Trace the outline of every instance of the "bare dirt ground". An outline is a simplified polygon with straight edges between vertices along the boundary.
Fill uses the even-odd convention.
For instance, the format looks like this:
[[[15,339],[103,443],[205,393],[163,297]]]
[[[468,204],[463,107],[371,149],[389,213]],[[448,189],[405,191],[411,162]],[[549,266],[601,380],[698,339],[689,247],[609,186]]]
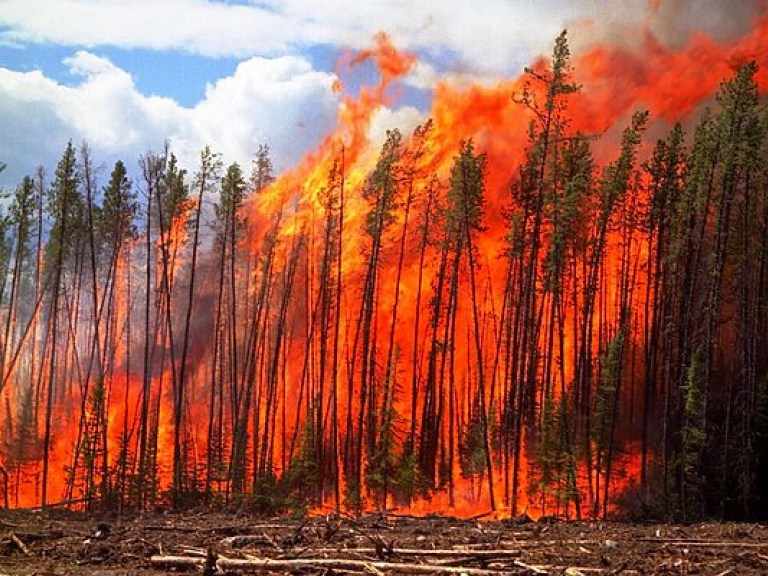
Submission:
[[[453,519],[441,517],[416,518],[392,515],[372,515],[361,518],[314,517],[300,520],[259,518],[215,513],[87,517],[59,512],[38,513],[0,510],[0,573],[46,576],[73,574],[113,575],[126,574],[289,574],[461,574],[483,576],[494,574],[562,574],[572,576],[598,574],[677,575],[681,574],[726,575],[768,574],[768,524],[701,523],[692,525],[628,524],[601,522],[525,522]]]

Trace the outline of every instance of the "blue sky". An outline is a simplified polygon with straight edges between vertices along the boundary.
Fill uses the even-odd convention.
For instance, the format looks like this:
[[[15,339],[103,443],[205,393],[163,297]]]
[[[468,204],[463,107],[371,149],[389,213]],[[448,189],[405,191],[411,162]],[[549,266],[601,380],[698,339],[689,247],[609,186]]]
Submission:
[[[420,62],[403,81],[402,98],[381,116],[407,130],[428,113],[431,88],[437,80],[456,83],[493,82],[502,77],[516,76],[535,56],[549,52],[552,41],[562,28],[569,27],[573,50],[608,36],[627,43],[643,24],[650,24],[662,40],[675,43],[699,26],[717,34],[732,34],[748,20],[749,12],[714,0],[664,0],[659,10],[651,11],[648,0],[478,0],[239,0],[0,0],[0,160],[9,166],[0,176],[0,187],[11,188],[41,163],[51,175],[67,141],[89,141],[95,160],[105,166],[103,181],[116,158],[135,168],[139,153],[160,149],[167,139],[183,164],[193,171],[198,152],[205,144],[222,153],[224,161],[249,165],[259,144],[269,144],[278,170],[292,165],[333,127],[340,96],[332,91],[337,59],[343,50],[369,48],[377,31],[388,32],[396,46],[417,53]],[[344,80],[351,91],[369,77],[363,72]],[[737,5],[753,7],[753,2],[745,0]]]
[[[184,106],[192,106],[204,98],[206,85],[220,78],[232,75],[239,61],[233,57],[210,58],[205,56],[178,52],[173,50],[161,51],[141,48],[129,49],[111,46],[105,46],[89,50],[107,59],[120,68],[130,72],[138,91],[148,95],[162,95],[171,97]],[[49,78],[63,85],[76,86],[81,79],[72,75],[64,60],[72,56],[76,50],[69,46],[42,44],[31,44],[25,47],[0,45],[0,62],[3,66],[21,72],[42,71]]]

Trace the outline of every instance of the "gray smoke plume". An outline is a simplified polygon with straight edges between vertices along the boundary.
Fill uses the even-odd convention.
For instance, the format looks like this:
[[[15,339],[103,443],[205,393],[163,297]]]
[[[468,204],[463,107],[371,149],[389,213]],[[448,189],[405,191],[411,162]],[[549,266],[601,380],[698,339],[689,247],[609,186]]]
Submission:
[[[662,42],[671,46],[678,47],[686,42],[690,35],[698,31],[702,31],[720,42],[731,42],[749,31],[755,19],[766,12],[766,0],[660,0],[658,8],[651,17],[651,29]]]

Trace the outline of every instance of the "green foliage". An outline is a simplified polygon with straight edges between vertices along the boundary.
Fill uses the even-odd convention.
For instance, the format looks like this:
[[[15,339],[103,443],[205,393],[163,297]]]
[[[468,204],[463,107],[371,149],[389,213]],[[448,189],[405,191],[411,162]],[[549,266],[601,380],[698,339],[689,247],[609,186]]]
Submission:
[[[38,226],[35,216],[35,212],[40,200],[40,195],[32,178],[27,176],[17,188],[12,198],[9,210],[9,217],[14,230],[15,245],[13,249],[14,255],[14,266],[18,272],[15,300],[16,314],[17,319],[23,319],[30,313],[31,299],[35,272],[31,256],[33,247],[32,238]]]
[[[131,437],[130,430],[123,430],[118,441],[118,450],[117,457],[110,473],[111,477],[114,478],[113,486],[114,486],[113,492],[115,497],[114,507],[121,511],[130,509],[138,511],[139,507],[137,500],[135,475],[133,471],[137,469],[136,455]]]
[[[483,230],[485,177],[487,158],[485,154],[476,154],[472,140],[461,141],[459,156],[454,157],[454,163],[451,169],[450,186],[447,195],[447,205],[446,209],[448,229],[452,235],[459,236],[473,232]]]
[[[485,472],[488,464],[486,455],[485,446],[484,429],[481,415],[475,409],[467,426],[462,430],[459,441],[459,449],[458,453],[461,473],[464,478],[468,478],[479,476]]]
[[[577,483],[577,465],[579,454],[573,444],[571,437],[571,433],[568,427],[568,413],[569,408],[567,398],[560,398],[558,405],[558,413],[557,424],[560,460],[558,470],[563,488],[557,495],[566,506],[571,503],[578,503],[580,498],[579,489]]]
[[[165,169],[163,177],[164,189],[164,216],[170,221],[180,216],[183,212],[189,199],[189,189],[185,181],[186,177],[187,171],[178,167],[178,162],[175,154],[171,153]]]
[[[767,453],[759,448],[760,447],[768,447],[768,373],[759,381],[756,393],[756,400],[754,422],[754,433],[756,444],[758,448],[755,452],[759,455],[763,455]]]
[[[1,296],[4,290],[7,273],[10,266],[14,242],[19,240],[10,234],[14,224],[12,215],[7,213],[5,208],[0,205],[0,282],[4,283],[0,291]],[[4,201],[4,198],[0,197],[0,203]]]
[[[545,126],[551,122],[553,114],[565,109],[566,103],[563,97],[580,91],[580,86],[570,81],[571,68],[570,63],[570,50],[567,38],[567,30],[563,30],[556,40],[550,62],[550,71],[538,71],[526,66],[525,71],[529,79],[524,88],[523,93],[519,100],[535,112],[541,122]],[[535,94],[531,90],[531,82],[544,85],[546,90],[544,106],[540,106],[536,101]]]
[[[20,398],[13,415],[12,421],[6,422],[3,431],[3,454],[6,466],[20,475],[21,471],[27,464],[39,461],[42,454],[42,442],[35,417],[35,393],[34,386],[24,386],[20,392]]]
[[[223,165],[221,158],[221,154],[213,151],[209,146],[205,146],[200,153],[200,164],[198,169],[194,174],[192,186],[198,192],[201,190],[206,193],[212,193],[214,189],[221,181],[221,172]]]
[[[407,505],[415,498],[428,498],[431,490],[431,483],[428,479],[424,477],[418,464],[418,454],[403,449],[396,464],[393,468],[392,477],[392,492],[396,502]]]
[[[75,149],[69,141],[57,166],[54,180],[48,194],[47,210],[53,222],[49,240],[46,246],[46,257],[45,261],[47,269],[61,262],[66,262],[77,244],[75,240],[77,236],[83,229],[83,200],[79,189],[80,183],[80,177],[78,173]]]
[[[561,147],[557,180],[548,190],[543,208],[545,217],[551,224],[551,236],[544,262],[545,280],[545,289],[552,291],[560,290],[561,277],[567,256],[571,253],[582,253],[587,243],[587,229],[583,224],[589,217],[595,167],[589,139],[578,135],[574,138],[570,139]]]
[[[684,181],[684,147],[683,143],[684,135],[681,125],[677,122],[667,138],[658,140],[649,160],[643,164],[643,168],[650,178],[649,188],[650,196],[650,204],[647,213],[647,221],[645,225],[646,229],[654,229],[658,227],[664,229],[671,224],[670,211],[680,200]]]
[[[158,217],[153,217],[155,224],[167,235],[173,223],[184,217],[185,225],[190,206],[189,187],[186,182],[187,170],[179,168],[175,154],[166,152],[166,157],[154,157],[150,159],[160,164],[152,167],[157,171],[158,179],[152,209],[156,211]]]
[[[234,162],[228,167],[224,176],[221,181],[221,188],[219,200],[214,206],[215,221],[214,226],[218,243],[227,242],[227,236],[239,238],[245,223],[241,208],[246,197],[246,184],[240,165]],[[232,231],[232,227],[234,227],[234,235]]]
[[[611,435],[610,431],[614,424],[614,407],[617,390],[617,383],[621,378],[621,369],[625,338],[623,330],[619,330],[611,341],[606,351],[601,357],[600,382],[595,395],[594,417],[592,421],[592,440],[599,454],[604,454],[608,449]]]
[[[181,436],[181,464],[180,477],[177,486],[171,485],[168,491],[167,499],[175,509],[192,509],[205,504],[207,497],[202,480],[204,473],[205,459],[198,461],[195,443],[191,434],[186,430]]]
[[[336,160],[326,186],[297,201],[298,229],[282,230],[278,214],[269,230],[257,231],[262,253],[235,254],[246,223],[244,205],[249,189],[259,193],[275,181],[268,146],[259,146],[250,180],[237,163],[223,170],[218,154],[204,148],[198,172],[190,179],[170,152],[142,160],[148,198],[146,251],[132,253],[132,269],[146,265],[146,286],[133,285],[118,318],[110,304],[110,286],[93,288],[87,276],[82,193],[93,193],[91,163],[67,144],[50,188],[25,177],[0,220],[0,274],[4,287],[13,258],[27,268],[14,288],[31,304],[4,307],[8,396],[4,429],[4,464],[27,478],[42,456],[38,427],[46,400],[52,403],[46,420],[71,404],[95,367],[94,348],[111,367],[146,376],[144,391],[125,392],[126,427],[110,456],[119,458],[108,479],[103,479],[109,395],[102,375],[82,401],[84,415],[75,491],[92,501],[124,495],[122,504],[143,509],[168,500],[185,507],[225,497],[258,514],[305,513],[339,483],[337,467],[344,469],[344,505],[355,513],[374,503],[406,502],[452,483],[456,467],[465,479],[494,474],[491,447],[504,452],[506,492],[514,504],[523,483],[546,506],[581,502],[577,484],[588,474],[589,497],[597,504],[622,472],[617,455],[627,436],[642,426],[643,485],[630,486],[624,496],[640,517],[663,515],[687,519],[722,510],[738,500],[746,508],[766,497],[768,482],[768,383],[764,333],[768,318],[768,147],[768,117],[756,81],[757,65],[748,62],[722,84],[712,110],[702,115],[689,149],[680,124],[657,143],[639,178],[639,149],[649,114],[638,112],[624,133],[615,163],[597,167],[589,136],[573,131],[568,102],[579,89],[573,80],[566,32],[556,39],[550,63],[528,70],[521,98],[530,126],[523,164],[514,175],[510,164],[494,165],[494,183],[513,177],[507,236],[507,271],[476,272],[497,254],[473,260],[476,246],[488,247],[497,229],[483,237],[487,159],[469,139],[460,143],[447,185],[426,172],[445,159],[420,163],[429,127],[418,129],[410,143],[396,129],[389,132],[366,182],[346,181],[343,150]],[[170,297],[180,290],[157,271],[180,270],[170,262],[168,231],[184,226],[192,210],[191,192],[219,194],[214,203],[216,240],[221,264],[220,314],[213,340],[213,365],[202,357],[186,363],[188,321],[179,365],[179,340],[169,343],[183,303],[211,307],[213,292],[189,290],[188,299]],[[217,377],[206,471],[202,467],[190,429],[175,421],[174,483],[173,491],[162,493],[158,446],[165,446],[167,400],[177,393],[175,414],[181,415],[181,384],[190,369],[189,401],[200,401],[206,365]],[[137,195],[122,162],[115,163],[95,221],[101,250],[116,249],[136,235]],[[400,396],[396,343],[409,345],[414,414],[421,413],[404,446]],[[403,228],[401,267],[393,280],[391,237],[408,191],[407,207],[422,229]],[[412,337],[387,298],[403,267],[408,278],[405,317],[414,329]],[[361,247],[359,233],[370,252],[365,280],[341,259]],[[47,242],[44,273],[38,276],[32,252],[34,230]],[[315,404],[286,410],[299,371],[302,375],[300,400]],[[363,219],[354,231],[341,224],[343,202]],[[392,311],[390,348],[381,345],[388,311]],[[134,348],[117,360],[112,344],[118,340]],[[280,435],[299,434],[288,456]],[[167,369],[171,359],[182,374],[169,384]],[[47,223],[35,215],[47,191]],[[244,476],[254,473],[252,492],[245,495]],[[295,270],[300,297],[289,296]],[[146,336],[145,366],[136,348]],[[473,382],[455,382],[465,368]],[[167,240],[156,252],[158,228]],[[209,493],[202,492],[199,480],[207,475]],[[42,295],[57,297],[46,307]]]
[[[683,200],[679,205],[678,214],[684,223],[690,215],[700,213],[705,207],[706,192],[710,184],[711,173],[713,162],[713,158],[719,147],[715,121],[711,110],[706,110],[703,115],[694,132],[693,143],[690,154],[686,162],[685,182],[683,188]]]
[[[135,237],[136,231],[134,222],[138,209],[137,196],[127,175],[126,169],[122,161],[118,160],[113,168],[108,185],[104,188],[102,205],[98,213],[97,225],[100,232],[99,236],[102,242],[114,253],[122,243]]]
[[[376,165],[362,193],[364,199],[368,201],[371,208],[366,216],[365,231],[372,238],[380,238],[383,233],[395,220],[395,211],[398,205],[397,201],[398,183],[398,163],[401,159],[403,154],[402,136],[399,130],[387,130],[387,136]]]
[[[356,476],[354,474],[347,477],[344,485],[343,494],[343,504],[344,508],[359,516],[362,513],[364,502],[361,489]]]
[[[15,235],[21,249],[17,251],[17,255],[21,260],[25,260],[28,254],[28,248],[27,246],[30,236],[34,229],[34,214],[38,201],[38,196],[35,188],[34,181],[31,177],[25,176],[22,182],[17,188],[12,200],[10,207],[10,215],[12,222],[16,229]]]
[[[148,428],[148,432],[146,460],[146,464],[142,474],[135,474],[134,481],[141,484],[142,501],[138,503],[140,509],[150,509],[161,504],[160,484],[158,458],[158,437],[160,428],[154,413],[149,417]]]
[[[651,460],[647,474],[648,480],[645,485],[641,484],[638,479],[632,478],[620,493],[612,495],[612,500],[616,507],[616,514],[617,518],[625,521],[638,523],[657,522],[667,522],[675,516],[668,514],[667,505],[668,494],[664,491],[664,480],[663,465],[657,458]]]
[[[754,477],[749,479],[752,483],[750,494],[755,511],[755,516],[762,516],[768,513],[768,503],[766,499],[768,495],[768,451],[768,374],[765,374],[759,381],[756,393],[756,401],[753,427],[753,452],[751,456],[755,472]]]
[[[314,403],[304,422],[297,452],[292,459],[287,470],[284,474],[281,482],[282,498],[290,501],[284,503],[292,508],[296,508],[296,504],[291,504],[290,499],[307,504],[311,502],[318,503],[321,491],[321,468],[317,457],[319,440],[316,436],[316,420],[318,416],[316,407]]]
[[[687,370],[686,384],[683,389],[684,405],[684,422],[681,432],[682,439],[681,470],[682,482],[681,507],[683,515],[686,519],[692,519],[700,517],[703,512],[702,491],[704,487],[704,480],[702,472],[703,456],[707,441],[707,432],[705,427],[706,401],[701,389],[702,369],[702,352],[700,347],[693,355]]]
[[[309,511],[309,500],[297,496],[284,479],[280,479],[271,473],[258,478],[254,483],[253,492],[248,495],[243,495],[239,500],[239,509],[263,517],[272,517],[288,513],[294,517],[304,517]]]
[[[554,505],[559,514],[571,503],[578,499],[578,489],[576,483],[576,475],[577,455],[569,439],[569,432],[566,427],[568,420],[567,414],[568,406],[567,397],[556,398],[551,392],[545,395],[542,405],[537,436],[531,461],[531,475],[529,479],[528,492],[529,497],[539,496],[542,514],[546,514],[548,506]]]
[[[586,243],[584,221],[588,218],[589,198],[591,194],[594,168],[590,145],[591,138],[579,133],[574,135],[569,134],[570,117],[567,113],[568,96],[579,91],[581,87],[571,81],[570,51],[567,39],[567,31],[563,31],[556,40],[548,70],[526,68],[527,79],[521,96],[515,98],[534,114],[529,128],[526,158],[512,187],[512,195],[516,205],[510,210],[510,234],[507,240],[511,258],[524,258],[527,249],[532,259],[538,264],[538,251],[544,238],[549,234],[549,242],[544,242],[543,278],[545,290],[558,294],[562,289],[564,265],[569,252],[583,250]],[[543,103],[536,100],[543,94]]]
[[[529,489],[529,494],[541,493],[544,500],[555,489],[558,478],[558,470],[563,447],[559,445],[558,422],[558,416],[553,396],[551,391],[545,395],[541,410],[540,427],[535,450],[538,477],[535,482],[531,482]]]
[[[723,127],[727,130],[726,135],[731,137],[726,143],[733,145],[739,145],[743,143],[737,138],[733,138],[741,131],[749,128],[744,122],[752,115],[759,103],[759,89],[755,79],[758,68],[756,61],[750,61],[739,66],[734,78],[723,81],[717,94],[716,99],[722,110]]]
[[[101,505],[111,504],[112,485],[110,475],[104,476],[104,445],[107,422],[107,392],[103,376],[96,379],[90,389],[84,406],[86,411],[82,416],[81,431],[76,448],[74,463],[65,467],[68,476],[67,497],[83,501],[85,510],[90,511]]]
[[[479,401],[475,401],[472,414],[468,423],[460,432],[458,453],[460,470],[464,478],[479,477],[488,470],[488,459],[486,449],[484,423]],[[487,431],[489,438],[493,438],[499,431],[498,415],[495,409],[491,409],[485,418],[488,427]]]
[[[367,488],[380,499],[382,508],[386,507],[386,499],[392,490],[401,491],[401,487],[396,485],[401,475],[397,468],[399,463],[398,454],[402,434],[400,428],[402,420],[396,409],[396,399],[400,390],[396,378],[399,353],[396,349],[394,364],[395,368],[391,370],[385,388],[387,392],[380,409],[378,437],[373,447],[373,451],[367,455],[365,471],[365,483]]]
[[[263,190],[275,180],[274,172],[270,154],[270,149],[268,145],[264,144],[258,146],[256,157],[253,163],[251,178],[251,184],[255,192],[260,192]]]
[[[649,116],[647,111],[634,113],[630,126],[624,130],[619,158],[604,170],[599,189],[599,209],[602,222],[608,222],[617,204],[624,196],[630,188],[636,161],[638,148],[641,141],[642,134],[647,124]]]

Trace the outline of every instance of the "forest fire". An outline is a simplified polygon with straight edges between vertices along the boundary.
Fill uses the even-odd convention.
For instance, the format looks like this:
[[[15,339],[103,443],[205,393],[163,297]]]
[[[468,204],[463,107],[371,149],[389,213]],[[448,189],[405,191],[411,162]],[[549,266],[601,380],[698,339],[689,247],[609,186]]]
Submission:
[[[767,421],[768,221],[768,116],[757,95],[768,90],[768,17],[727,46],[699,34],[675,52],[647,33],[642,51],[602,43],[571,59],[565,33],[557,39],[551,60],[541,60],[519,78],[488,86],[435,85],[430,118],[410,135],[388,130],[384,142],[371,141],[372,122],[417,58],[398,51],[382,33],[369,51],[344,57],[343,69],[374,61],[380,82],[341,97],[337,128],[300,165],[274,179],[267,149],[260,150],[250,184],[235,164],[224,172],[218,157],[206,149],[198,172],[188,180],[169,150],[141,157],[143,206],[115,168],[100,211],[105,220],[64,246],[92,205],[87,180],[74,181],[74,149],[57,168],[49,246],[38,248],[38,267],[14,273],[12,285],[33,285],[37,305],[9,300],[3,349],[3,458],[7,506],[26,507],[63,503],[78,508],[146,509],[158,506],[244,506],[265,514],[293,508],[358,511],[397,508],[416,514],[607,516],[622,496],[672,516],[691,517],[713,508],[744,515],[765,493]],[[200,241],[200,211],[213,201],[211,235]],[[35,260],[30,230],[16,236],[25,245],[14,261]],[[718,476],[719,490],[707,489],[702,478]],[[34,199],[39,183],[29,180],[27,193]]]

